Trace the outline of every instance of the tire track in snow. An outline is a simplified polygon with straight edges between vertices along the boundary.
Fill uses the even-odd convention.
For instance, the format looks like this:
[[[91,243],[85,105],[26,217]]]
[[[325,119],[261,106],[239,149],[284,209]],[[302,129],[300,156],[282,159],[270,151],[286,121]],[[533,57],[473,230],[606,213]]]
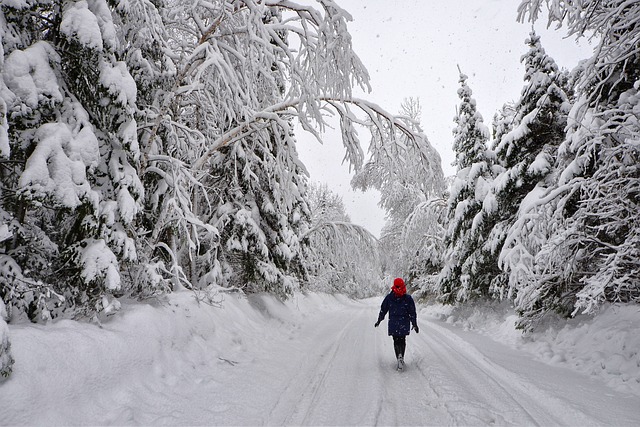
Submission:
[[[543,389],[537,386],[535,375],[525,377],[522,373],[526,368],[518,373],[511,371],[491,360],[473,345],[446,328],[429,322],[428,335],[423,338],[423,347],[437,358],[438,366],[431,368],[434,378],[434,385],[441,389],[445,405],[451,413],[453,424],[471,424],[482,423],[544,425],[590,425],[601,422],[590,413],[585,413],[588,405],[576,406],[564,397],[561,391],[549,384]],[[522,356],[521,365],[526,367],[530,360]],[[453,390],[450,384],[454,384]]]
[[[322,424],[330,424],[355,410],[354,419],[358,418],[357,414],[362,412],[361,407],[368,402],[358,402],[360,407],[353,404],[353,396],[357,397],[357,388],[366,386],[359,384],[358,378],[367,378],[356,373],[362,368],[362,360],[354,360],[354,354],[357,358],[368,345],[369,338],[361,333],[363,319],[368,319],[369,309],[350,309],[335,313],[331,321],[307,326],[300,332],[304,335],[312,331],[302,348],[302,354],[307,356],[295,369],[270,413],[266,424],[293,425]]]
[[[333,315],[331,321],[305,326],[299,331],[301,335],[309,337],[300,345],[300,354],[307,356],[291,370],[291,374],[281,388],[281,392],[266,421],[266,425],[447,425],[456,424],[436,390],[430,383],[428,372],[421,366],[426,362],[417,335],[411,335],[408,341],[406,371],[396,372],[392,339],[386,334],[386,323],[375,330],[373,326],[378,310],[377,305],[364,308],[348,308]]]
[[[486,362],[482,363],[463,346],[454,345],[451,334],[446,334],[435,325],[429,325],[429,335],[428,352],[434,355],[435,363],[430,370],[434,388],[438,389],[443,403],[450,415],[452,424],[459,425],[483,423],[490,424],[515,424],[540,425],[540,420],[544,418],[541,424],[550,425],[564,424],[555,419],[541,415],[532,415],[528,408],[516,397],[514,392],[497,380],[494,376],[496,369],[486,369]]]
[[[354,320],[350,320],[343,328],[335,340],[329,343],[329,346],[322,351],[316,363],[314,370],[313,378],[304,387],[300,394],[300,399],[295,410],[292,414],[285,418],[284,425],[292,425],[296,424],[305,425],[313,410],[323,386],[338,352],[343,344],[343,340],[349,326]],[[303,376],[307,376],[307,372],[302,372]]]

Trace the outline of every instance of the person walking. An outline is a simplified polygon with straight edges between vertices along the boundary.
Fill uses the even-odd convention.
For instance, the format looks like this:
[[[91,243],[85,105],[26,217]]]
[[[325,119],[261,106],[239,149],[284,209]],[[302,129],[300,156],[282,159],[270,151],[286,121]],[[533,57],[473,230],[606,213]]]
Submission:
[[[395,278],[390,293],[384,298],[375,327],[378,327],[381,322],[389,312],[388,329],[388,335],[393,337],[395,354],[397,359],[397,370],[403,370],[405,364],[404,357],[406,346],[406,336],[410,334],[411,325],[415,332],[419,334],[419,328],[417,324],[417,320],[415,304],[413,299],[410,295],[406,293],[406,286],[403,278]]]

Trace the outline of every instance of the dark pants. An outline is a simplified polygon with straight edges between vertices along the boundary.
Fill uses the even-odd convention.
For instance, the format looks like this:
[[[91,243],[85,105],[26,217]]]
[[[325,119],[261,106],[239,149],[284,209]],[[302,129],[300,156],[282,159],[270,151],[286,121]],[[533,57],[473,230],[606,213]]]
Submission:
[[[406,336],[393,336],[395,353],[397,358],[400,356],[404,357],[406,345]]]

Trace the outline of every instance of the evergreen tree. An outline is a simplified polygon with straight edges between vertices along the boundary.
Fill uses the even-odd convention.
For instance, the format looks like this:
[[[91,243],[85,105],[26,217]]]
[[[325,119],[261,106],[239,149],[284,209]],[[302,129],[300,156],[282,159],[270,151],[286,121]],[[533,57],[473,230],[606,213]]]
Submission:
[[[220,231],[220,248],[218,257],[223,273],[223,284],[255,292],[264,290],[285,296],[298,287],[298,281],[304,278],[304,269],[302,261],[302,245],[299,238],[302,231],[307,227],[309,212],[306,201],[306,179],[295,149],[295,140],[274,136],[286,131],[273,125],[262,133],[255,133],[253,138],[236,142],[231,146],[223,148],[211,158],[211,187],[217,189],[210,199],[216,209],[210,220]]]
[[[640,17],[640,3],[617,0],[568,3],[553,0],[548,2],[550,22],[566,23],[570,33],[579,37],[592,31],[600,38],[594,56],[584,64],[576,87],[577,99],[570,113],[566,138],[559,148],[559,173],[556,185],[531,206],[546,205],[555,228],[551,237],[543,243],[535,257],[534,273],[529,284],[531,298],[521,301],[524,327],[529,327],[549,310],[554,309],[567,314],[581,312],[592,313],[605,301],[638,302],[640,298],[639,247],[637,213],[640,209],[637,196],[640,184],[637,166],[639,160],[637,147],[640,131],[637,115],[630,112],[637,110],[639,103],[640,56],[637,49]],[[520,19],[537,19],[541,4],[537,1],[523,1],[520,7]]]
[[[308,191],[308,202],[309,206],[311,223],[316,225],[328,222],[350,222],[351,220],[346,211],[342,197],[330,190],[326,183],[321,183],[311,182]]]
[[[492,124],[492,128],[493,132],[492,137],[493,141],[500,141],[504,135],[513,129],[515,121],[514,120],[516,113],[515,102],[508,102],[503,105],[499,111],[495,113]]]
[[[476,103],[471,90],[467,84],[467,76],[460,72],[458,95],[461,102],[455,117],[454,142],[453,146],[456,156],[454,163],[457,167],[457,173],[451,189],[447,206],[448,227],[445,239],[446,248],[444,266],[438,278],[439,291],[443,300],[448,303],[468,300],[478,296],[488,296],[492,278],[498,273],[497,265],[493,262],[487,251],[483,246],[490,227],[484,220],[481,210],[494,173],[490,154],[487,148],[489,130],[484,124],[481,114],[476,110]]]
[[[537,185],[550,186],[550,176],[556,160],[558,146],[564,138],[564,131],[570,106],[569,99],[562,87],[566,79],[553,60],[546,53],[542,47],[539,36],[532,32],[526,42],[529,46],[529,50],[521,59],[525,67],[525,85],[522,90],[520,99],[513,105],[514,112],[511,123],[505,129],[502,121],[497,123],[495,147],[497,161],[503,169],[493,182],[485,203],[487,220],[494,224],[488,239],[492,254],[497,265],[499,255],[514,223],[523,200]],[[510,281],[505,273],[500,273],[494,280],[494,289],[500,295],[514,297],[513,292],[518,286],[518,276],[514,275]],[[502,270],[509,271],[510,265],[505,263]],[[510,241],[514,242],[515,236],[511,236]],[[527,233],[520,238],[527,239]],[[517,264],[512,268],[519,268]]]
[[[3,4],[4,91],[10,152],[3,177],[5,192],[3,212],[14,238],[5,244],[5,253],[15,261],[11,281],[3,289],[4,298],[19,307],[35,320],[37,313],[46,318],[51,316],[48,305],[43,303],[52,296],[53,290],[64,294],[66,305],[94,306],[98,308],[110,305],[107,295],[122,290],[120,263],[136,260],[135,244],[130,227],[139,209],[144,192],[136,170],[138,155],[137,128],[135,118],[136,88],[125,63],[120,61],[122,46],[117,36],[109,7],[105,1],[32,2],[30,8]],[[21,279],[27,270],[26,280]]]

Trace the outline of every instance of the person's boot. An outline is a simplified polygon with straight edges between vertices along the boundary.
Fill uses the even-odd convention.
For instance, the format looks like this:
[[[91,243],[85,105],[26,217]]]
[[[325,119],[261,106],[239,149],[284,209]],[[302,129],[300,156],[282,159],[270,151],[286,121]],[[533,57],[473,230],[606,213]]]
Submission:
[[[402,355],[398,355],[397,357],[398,363],[397,368],[400,372],[401,371],[404,369],[405,365],[404,358]]]

